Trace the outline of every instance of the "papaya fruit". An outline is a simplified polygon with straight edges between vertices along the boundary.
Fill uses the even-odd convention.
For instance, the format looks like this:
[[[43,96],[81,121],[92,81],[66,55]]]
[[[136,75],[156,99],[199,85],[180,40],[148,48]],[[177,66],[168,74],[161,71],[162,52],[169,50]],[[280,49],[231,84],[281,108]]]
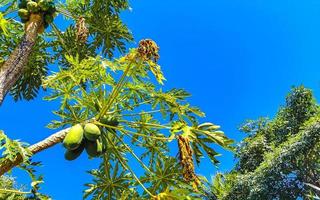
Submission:
[[[84,130],[80,124],[78,124],[70,128],[69,132],[68,132],[63,141],[63,146],[68,149],[70,150],[74,150],[78,148],[80,145],[83,139]]]
[[[34,13],[36,13],[40,11],[39,7],[37,3],[33,1],[29,1],[27,4],[27,8],[29,12]]]
[[[101,134],[101,132],[99,128],[99,127],[94,124],[90,123],[87,123],[84,128],[84,134],[87,139],[91,141],[96,141],[94,140],[98,139]]]
[[[88,140],[86,140],[85,147],[87,154],[91,157],[97,157],[101,155],[103,149],[102,148],[102,144],[99,140],[93,141],[95,142]]]
[[[18,16],[19,14],[20,18],[24,20],[28,20],[30,16],[30,14],[28,10],[24,9],[19,9],[18,12]]]
[[[82,143],[77,149],[73,150],[69,150],[67,149],[65,153],[65,155],[64,155],[66,160],[71,161],[76,159],[80,156],[83,151],[85,147],[84,142],[82,142]]]

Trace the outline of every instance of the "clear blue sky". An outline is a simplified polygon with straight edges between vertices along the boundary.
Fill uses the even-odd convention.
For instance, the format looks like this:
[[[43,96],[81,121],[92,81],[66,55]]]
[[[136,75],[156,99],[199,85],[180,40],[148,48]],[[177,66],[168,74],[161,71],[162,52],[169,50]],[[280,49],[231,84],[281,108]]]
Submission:
[[[159,44],[161,56],[160,62],[167,78],[166,88],[176,87],[185,89],[193,94],[190,100],[194,105],[200,106],[207,115],[207,120],[219,124],[229,137],[239,140],[244,136],[236,129],[246,119],[254,119],[260,116],[273,116],[280,105],[284,104],[284,97],[293,85],[298,85],[302,84],[314,90],[315,94],[319,97],[320,75],[320,0],[303,0],[205,0],[199,1],[183,0],[148,0],[146,1],[131,1],[132,11],[123,13],[124,20],[133,32],[136,41],[145,38],[152,38]],[[78,160],[73,162],[64,161],[62,145],[57,146],[35,156],[33,159],[42,161],[43,165],[38,171],[44,174],[45,183],[42,190],[57,200],[78,200],[82,199],[83,184],[91,181],[89,175],[84,172],[98,165],[96,161],[88,161],[85,155]],[[0,108],[0,127],[12,138],[18,138],[31,144],[40,140],[54,132],[44,128],[54,116],[50,112],[58,106],[54,103],[49,103],[41,100],[42,92],[38,99],[30,102],[22,102],[14,103],[10,96]],[[224,151],[219,169],[208,165],[201,167],[199,172],[209,177],[219,170],[224,171],[230,169],[233,165],[233,155]],[[18,175],[20,183],[29,183],[27,177],[15,170],[13,174]]]

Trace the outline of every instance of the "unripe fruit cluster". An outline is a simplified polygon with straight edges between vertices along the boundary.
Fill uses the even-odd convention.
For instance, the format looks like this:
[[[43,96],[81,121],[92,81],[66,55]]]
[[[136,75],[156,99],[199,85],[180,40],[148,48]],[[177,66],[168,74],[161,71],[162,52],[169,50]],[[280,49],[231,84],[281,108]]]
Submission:
[[[99,156],[102,152],[102,145],[100,140],[99,140],[101,133],[99,127],[94,124],[90,123],[86,123],[84,127],[82,125],[78,124],[72,127],[71,128],[64,139],[63,144],[63,145],[67,150],[65,154],[65,158],[68,160],[73,160],[80,156],[84,149],[86,149],[87,154],[91,157],[95,157]]]
[[[39,13],[43,14],[44,26],[44,28],[46,28],[50,25],[49,24],[53,22],[55,12],[56,12],[55,4],[54,4],[53,0],[20,0],[20,2],[18,6],[19,7],[18,14],[20,17],[22,22],[25,23],[29,21],[30,17],[31,14],[35,14]]]
[[[69,131],[65,137],[63,141],[63,145],[67,150],[65,153],[65,159],[70,161],[75,159],[79,157],[84,150],[85,149],[90,158],[91,157],[97,157],[101,155],[104,150],[101,141],[101,132],[100,128],[96,125],[92,123],[87,123],[83,126],[79,124],[72,126]],[[106,118],[102,118],[100,122],[107,122],[104,124],[107,124],[111,126],[117,126],[119,121],[115,120],[111,120]]]

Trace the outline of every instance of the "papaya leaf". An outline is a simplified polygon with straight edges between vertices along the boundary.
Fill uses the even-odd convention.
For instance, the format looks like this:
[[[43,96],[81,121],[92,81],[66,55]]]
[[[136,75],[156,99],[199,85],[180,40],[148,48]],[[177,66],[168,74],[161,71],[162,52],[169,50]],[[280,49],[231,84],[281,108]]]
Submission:
[[[9,22],[5,19],[3,13],[0,12],[0,31],[1,29],[3,33],[5,36],[9,36],[7,35],[9,34],[7,28]]]

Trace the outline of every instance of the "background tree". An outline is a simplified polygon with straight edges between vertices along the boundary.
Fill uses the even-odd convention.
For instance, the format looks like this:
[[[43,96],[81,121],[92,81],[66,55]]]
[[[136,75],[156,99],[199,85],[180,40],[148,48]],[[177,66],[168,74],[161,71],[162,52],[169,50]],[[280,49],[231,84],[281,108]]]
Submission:
[[[320,159],[319,161],[320,139],[319,133],[320,129],[319,107],[316,103],[310,90],[301,86],[292,89],[291,93],[286,97],[286,105],[278,111],[276,116],[272,121],[264,118],[255,121],[251,120],[245,123],[240,129],[249,136],[241,142],[237,150],[236,157],[238,160],[236,166],[231,172],[224,174],[218,174],[213,181],[212,189],[213,193],[217,195],[219,199],[297,199],[301,198],[308,199],[308,194],[311,188],[306,183],[311,184],[316,187],[320,187]],[[319,190],[314,190],[314,193],[319,194]]]
[[[218,126],[212,123],[201,123],[198,117],[204,117],[204,113],[198,108],[190,105],[185,99],[191,95],[180,89],[164,90],[161,85],[165,79],[157,62],[159,58],[159,47],[151,40],[142,40],[137,48],[126,51],[126,43],[132,41],[131,33],[119,18],[120,12],[129,8],[127,0],[84,0],[78,1],[70,0],[60,3],[48,0],[30,1],[0,1],[3,11],[0,18],[1,38],[0,53],[2,60],[0,75],[0,103],[8,91],[16,100],[23,99],[31,100],[35,98],[41,86],[47,91],[46,101],[58,101],[62,104],[54,112],[58,118],[48,125],[48,128],[61,130],[36,144],[30,145],[8,138],[3,131],[0,138],[3,157],[0,160],[0,176],[17,166],[31,174],[33,196],[40,199],[47,198],[37,192],[43,177],[36,176],[34,169],[40,163],[32,161],[32,155],[63,141],[66,151],[66,160],[75,160],[85,149],[90,158],[98,158],[101,162],[100,168],[89,171],[94,180],[87,185],[84,197],[94,199],[172,199],[199,198],[203,195],[204,189],[200,177],[195,174],[194,160],[198,165],[205,154],[215,164],[219,163],[215,157],[219,154],[212,149],[214,143],[230,150],[232,141],[225,136]],[[71,22],[67,30],[59,30],[59,24],[53,23],[53,17],[60,13]],[[144,171],[143,175],[137,175],[131,166],[132,162],[138,162]],[[176,153],[167,144],[177,141],[179,152],[178,158],[172,155]],[[59,65],[51,70],[57,70],[48,75],[49,64]],[[117,59],[113,58],[115,51],[122,55]],[[4,191],[5,195],[11,195],[9,191]],[[50,25],[52,29],[43,32]],[[18,12],[21,22],[17,21]],[[155,81],[150,78],[155,77]]]

